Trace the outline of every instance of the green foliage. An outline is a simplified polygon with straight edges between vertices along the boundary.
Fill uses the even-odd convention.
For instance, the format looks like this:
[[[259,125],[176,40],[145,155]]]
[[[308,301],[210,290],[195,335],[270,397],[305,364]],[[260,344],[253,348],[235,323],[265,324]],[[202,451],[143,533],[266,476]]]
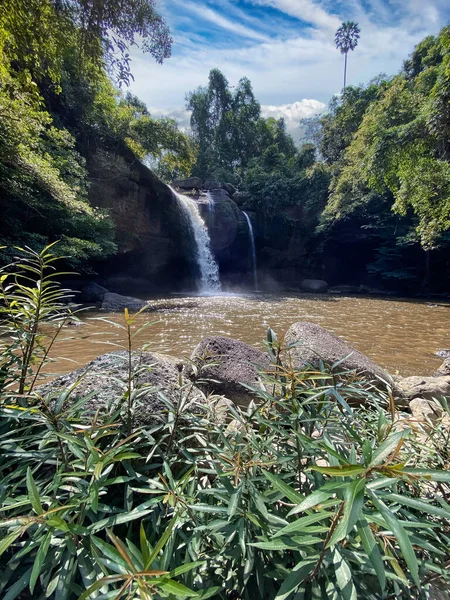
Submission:
[[[450,178],[448,146],[448,66],[450,58],[449,29],[445,28],[434,42],[429,38],[419,47],[405,67],[406,73],[396,77],[388,84],[383,84],[376,90],[366,89],[365,95],[369,94],[370,100],[357,131],[353,128],[353,136],[347,142],[343,164],[335,180],[326,213],[338,219],[359,206],[358,196],[352,192],[355,188],[364,187],[385,195],[393,194],[394,200],[392,210],[405,217],[411,209],[418,220],[417,230],[422,246],[429,250],[439,245],[439,236],[450,227],[449,201],[450,195]],[[349,99],[345,98],[338,112],[338,117],[353,109],[344,109]]]
[[[121,83],[128,84],[132,76],[130,68],[129,46],[139,45],[159,62],[170,56],[172,40],[165,22],[156,10],[154,0],[130,0],[124,3],[116,0],[99,0],[93,3],[87,3],[80,0],[5,0],[2,4],[3,9],[0,19],[0,54],[5,51],[19,73],[29,73],[38,82],[47,77],[56,85],[60,83],[66,51],[70,48],[77,57],[80,70],[90,66],[101,69],[106,65],[112,75]]]
[[[0,393],[6,393],[15,388],[19,394],[31,393],[41,374],[43,368],[49,361],[49,353],[58,335],[69,319],[76,319],[76,305],[69,303],[74,294],[60,287],[54,279],[56,273],[54,263],[58,258],[53,252],[52,246],[48,246],[38,253],[28,248],[15,248],[22,255],[11,264],[0,268],[0,334],[2,341],[0,348],[1,367],[0,372]]]
[[[76,385],[45,398],[37,388],[24,399],[11,390],[1,395],[0,420],[0,524],[3,534],[0,544],[0,588],[4,600],[27,597],[63,599],[112,598],[240,598],[262,600],[301,598],[426,598],[430,579],[449,576],[444,567],[449,558],[450,508],[450,476],[448,472],[448,430],[439,422],[425,424],[426,429],[411,430],[395,410],[391,394],[383,382],[366,382],[343,370],[338,363],[330,367],[293,369],[288,351],[270,330],[266,346],[274,365],[264,374],[267,391],[253,390],[258,402],[243,410],[233,407],[224,408],[222,398],[192,398],[192,383],[179,385],[177,402],[171,403],[161,394],[166,409],[154,415],[154,426],[127,432],[126,394],[112,413],[88,410],[89,396],[75,399]],[[135,327],[133,317],[126,315],[131,337]],[[441,402],[444,414],[450,412],[447,403]]]
[[[229,83],[220,70],[216,69],[210,72],[208,87],[202,87],[187,95],[187,108],[191,113],[191,126],[194,139],[197,146],[197,158],[192,173],[204,179],[211,178],[219,178],[235,182],[243,177],[251,160],[259,158],[273,146],[290,158],[297,152],[291,136],[287,135],[284,120],[264,119],[260,116],[261,108],[254,96],[250,81],[246,78],[241,79],[232,92]]]

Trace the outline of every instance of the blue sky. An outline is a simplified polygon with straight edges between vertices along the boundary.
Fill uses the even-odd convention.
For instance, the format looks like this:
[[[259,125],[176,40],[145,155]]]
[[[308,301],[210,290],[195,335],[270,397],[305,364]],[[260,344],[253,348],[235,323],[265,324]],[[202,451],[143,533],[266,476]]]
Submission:
[[[157,0],[157,6],[169,24],[174,40],[172,57],[160,65],[136,49],[132,51],[135,81],[130,89],[149,105],[153,114],[173,116],[185,127],[189,118],[184,108],[186,93],[206,83],[210,69],[219,67],[233,86],[243,76],[248,76],[265,115],[284,116],[290,131],[296,136],[300,118],[321,112],[332,95],[340,91],[342,85],[343,58],[334,45],[334,33],[343,20],[356,20],[362,29],[359,45],[349,56],[347,81],[350,85],[366,82],[380,73],[395,74],[416,43],[429,34],[435,34],[450,21],[450,0]]]

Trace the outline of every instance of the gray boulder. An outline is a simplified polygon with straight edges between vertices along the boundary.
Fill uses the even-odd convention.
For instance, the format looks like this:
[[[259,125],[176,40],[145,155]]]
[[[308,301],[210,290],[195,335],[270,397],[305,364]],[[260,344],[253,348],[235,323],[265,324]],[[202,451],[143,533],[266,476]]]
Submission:
[[[94,282],[89,282],[81,287],[81,300],[84,302],[102,302],[105,295],[108,291],[107,289]]]
[[[383,369],[366,356],[335,335],[319,325],[307,322],[297,322],[288,329],[285,338],[285,345],[297,344],[289,350],[294,366],[299,369],[309,365],[316,367],[321,360],[326,364],[331,365],[340,360],[346,358],[340,365],[338,369],[354,371],[372,380],[381,379],[388,382],[391,378]]]
[[[220,189],[224,189],[224,185],[220,182],[216,180],[206,180],[203,185],[204,190]]]
[[[450,376],[450,358],[446,358],[439,368],[435,371],[434,375],[435,377],[446,376]]]
[[[173,182],[173,186],[186,190],[202,189],[203,185],[201,179],[197,177],[191,177],[189,178],[176,180]]]
[[[416,398],[420,398],[426,400],[434,398],[439,399],[443,397],[450,398],[450,376],[430,377],[410,376],[412,377],[398,378],[395,380],[394,391],[395,396],[401,400],[410,401]]]
[[[251,194],[247,192],[243,191],[236,191],[232,196],[232,198],[237,205],[242,206],[246,202],[251,199]]]
[[[223,188],[231,197],[236,191],[236,189],[234,185],[230,183],[223,183]]]
[[[303,279],[300,284],[301,289],[306,292],[317,293],[326,293],[328,289],[328,285],[326,281],[322,280],[310,279]]]
[[[219,336],[212,336],[204,339],[195,349],[191,358],[198,371],[198,385],[209,392],[220,394],[231,400],[236,404],[246,406],[254,396],[251,391],[245,388],[243,384],[258,387],[262,386],[260,373],[270,368],[270,360],[267,354],[240,341],[230,338]],[[194,376],[195,371],[191,368],[190,375]]]
[[[101,414],[107,414],[117,409],[123,401],[128,378],[128,354],[125,350],[100,356],[82,368],[59,377],[36,389],[43,396],[50,395],[54,396],[80,381],[74,388],[67,401],[73,404],[87,395],[93,393],[82,409],[84,415],[88,417],[99,410]],[[182,365],[178,359],[160,354],[144,352],[135,352],[132,356],[132,368],[137,374],[134,380],[134,388],[143,392],[136,402],[133,421],[134,426],[149,425],[165,418],[167,410],[159,395],[161,393],[175,405],[178,401],[180,392],[179,381]],[[199,399],[201,394],[193,385],[190,397]],[[182,384],[186,384],[187,380],[181,375]]]
[[[126,308],[132,312],[136,312],[147,306],[149,310],[152,307],[146,301],[136,298],[122,295],[110,292],[104,293],[101,310],[108,312],[117,312],[122,311]]]

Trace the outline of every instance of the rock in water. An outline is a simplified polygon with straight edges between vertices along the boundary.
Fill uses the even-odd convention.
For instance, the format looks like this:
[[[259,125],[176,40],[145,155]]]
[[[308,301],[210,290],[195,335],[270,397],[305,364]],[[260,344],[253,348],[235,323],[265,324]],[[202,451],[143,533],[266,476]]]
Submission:
[[[126,307],[131,312],[136,312],[147,306],[149,310],[152,306],[143,300],[110,292],[104,294],[101,307],[102,311],[111,312],[116,312],[123,311]]]
[[[326,364],[331,365],[340,360],[345,358],[339,366],[339,370],[351,370],[363,375],[371,380],[381,379],[388,382],[391,378],[383,369],[366,356],[332,333],[316,324],[305,322],[299,322],[292,325],[288,330],[285,337],[285,345],[297,344],[289,351],[295,368],[301,369],[308,365],[317,367],[321,359]]]
[[[122,404],[128,378],[128,354],[125,350],[99,356],[84,367],[59,377],[46,384],[39,387],[36,391],[45,396],[50,395],[54,396],[80,381],[70,394],[68,402],[73,404],[89,394],[93,394],[82,408],[84,415],[94,415],[98,409],[102,414],[108,414]],[[178,402],[180,395],[179,383],[181,364],[176,358],[154,353],[142,352],[133,352],[132,357],[132,369],[137,373],[133,386],[144,393],[140,396],[134,412],[133,427],[152,424],[166,417],[167,409],[160,397],[161,393],[174,404]],[[194,386],[190,397],[200,400],[201,394]],[[182,384],[189,382],[182,376]]]
[[[313,293],[326,293],[328,289],[328,283],[323,280],[309,279],[305,279],[301,281],[300,286],[303,291]]]
[[[200,369],[199,378],[208,380],[200,386],[208,391],[223,395],[237,404],[246,406],[254,398],[254,394],[246,388],[242,384],[258,387],[262,385],[259,373],[270,369],[270,360],[267,354],[240,341],[230,338],[219,336],[204,338],[195,349],[191,357],[195,366]]]

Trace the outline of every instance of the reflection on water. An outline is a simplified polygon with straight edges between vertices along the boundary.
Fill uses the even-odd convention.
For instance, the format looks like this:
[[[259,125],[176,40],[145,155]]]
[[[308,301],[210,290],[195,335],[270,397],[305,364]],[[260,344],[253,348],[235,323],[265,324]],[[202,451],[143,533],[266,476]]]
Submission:
[[[392,373],[397,371],[402,375],[430,375],[443,360],[433,355],[438,349],[450,347],[449,324],[450,308],[448,304],[373,298],[300,295],[253,295],[237,296],[224,294],[214,297],[174,296],[150,300],[157,311],[143,314],[137,321],[137,328],[147,321],[158,321],[138,334],[135,340],[136,348],[148,343],[149,351],[168,353],[180,357],[189,355],[200,340],[209,335],[223,335],[233,337],[252,345],[262,347],[268,325],[279,334],[283,334],[291,324],[297,321],[308,321],[316,323],[334,332]],[[62,358],[50,367],[51,372],[64,373],[79,367],[99,355],[116,349],[125,339],[124,332],[113,324],[123,322],[122,314],[85,313],[83,326],[65,330],[65,339],[57,343],[52,354]],[[100,316],[107,318],[110,323],[91,319]]]

